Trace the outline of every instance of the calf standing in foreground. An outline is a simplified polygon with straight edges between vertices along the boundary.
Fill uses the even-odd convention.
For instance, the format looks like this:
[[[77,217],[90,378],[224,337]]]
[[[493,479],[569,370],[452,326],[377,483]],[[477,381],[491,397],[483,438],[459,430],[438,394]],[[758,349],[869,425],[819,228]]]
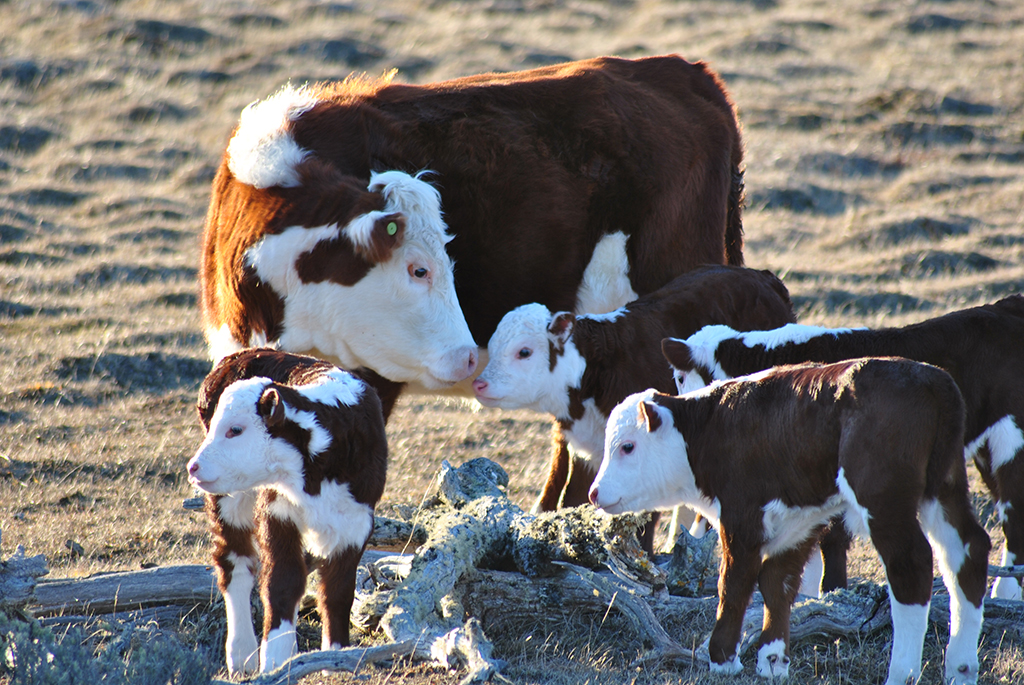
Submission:
[[[374,510],[385,485],[387,449],[381,405],[376,393],[365,382],[327,362],[267,349],[250,349],[227,356],[209,373],[199,392],[198,411],[208,434],[187,468],[190,482],[205,492],[214,543],[214,563],[227,614],[227,667],[232,674],[255,672],[273,670],[297,652],[295,625],[308,571],[303,552],[309,552],[319,564],[321,578],[317,598],[322,625],[322,649],[349,646],[349,618],[354,595],[357,565],[373,528]],[[260,588],[264,609],[263,639],[258,648],[250,614],[249,600],[256,569],[260,568]]]
[[[761,677],[786,677],[789,669],[789,619],[803,567],[821,530],[833,516],[842,514],[855,531],[868,533],[886,568],[894,631],[887,685],[918,682],[931,595],[933,548],[950,597],[951,625],[944,666],[947,683],[975,683],[978,676],[978,647],[990,540],[972,514],[962,453],[964,405],[954,381],[941,369],[900,359],[859,359],[837,364],[781,367],[674,398],[651,390],[627,397],[610,415],[604,459],[589,496],[594,504],[612,514],[686,504],[710,518],[719,531],[722,553],[717,620],[708,644],[712,671],[738,673],[743,669],[738,654],[743,616],[756,584],[766,602],[756,668]]]
[[[747,330],[773,328],[795,320],[786,287],[771,272],[715,265],[701,267],[676,278],[664,287],[608,314],[575,316],[567,311],[553,314],[541,304],[524,305],[506,314],[488,344],[488,365],[472,385],[479,403],[507,409],[528,408],[553,414],[572,451],[572,466],[564,444],[557,441],[552,467],[537,509],[544,511],[584,504],[604,447],[605,424],[612,408],[629,394],[652,387],[665,391],[673,390],[673,375],[660,350],[661,339],[667,335],[687,335],[710,323],[725,323]],[[644,544],[650,552],[650,538]]]
[[[1008,566],[1024,560],[1024,347],[1024,297],[1015,295],[991,304],[963,310],[901,328],[869,329],[830,329],[790,324],[777,330],[742,333],[724,326],[706,327],[685,341],[665,340],[664,353],[676,371],[680,394],[710,382],[747,374],[778,365],[808,361],[829,363],[864,356],[898,356],[938,366],[950,373],[962,393],[966,405],[965,458],[972,458],[992,495],[1006,539],[1001,562]],[[824,560],[823,590],[845,586],[848,537],[840,531],[838,535],[830,533],[822,541]],[[1021,600],[1021,583],[1013,578],[998,578],[993,583],[992,597]]]

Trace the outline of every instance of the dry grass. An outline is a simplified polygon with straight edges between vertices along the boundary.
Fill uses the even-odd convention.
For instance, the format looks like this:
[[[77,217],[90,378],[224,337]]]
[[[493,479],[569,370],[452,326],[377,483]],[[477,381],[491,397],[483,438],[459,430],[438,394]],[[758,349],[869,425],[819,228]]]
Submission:
[[[883,1],[845,7],[815,0],[616,0],[453,0],[325,3],[285,0],[267,8],[255,2],[14,0],[0,4],[0,297],[0,521],[5,556],[18,544],[48,557],[55,577],[207,559],[205,523],[178,505],[190,493],[181,468],[201,437],[191,402],[206,365],[195,300],[197,247],[214,167],[241,107],[286,83],[399,67],[401,79],[419,82],[605,54],[636,56],[673,52],[710,62],[725,78],[744,122],[747,154],[747,261],[783,275],[806,323],[874,326],[907,323],[1018,292],[1024,282],[1024,117],[1024,12],[1014,2]],[[527,506],[538,496],[550,442],[548,420],[528,413],[481,411],[428,398],[404,398],[388,430],[393,454],[386,500],[414,504],[422,498],[441,459],[494,458],[510,472],[513,500]],[[628,666],[642,646],[613,617],[577,616],[494,631],[497,647],[517,683],[718,682],[708,676],[661,670],[637,673]],[[868,644],[820,642],[795,646],[799,680],[826,683],[878,682],[884,670],[886,643],[881,639]],[[983,646],[983,683],[1021,682],[1024,663],[1019,644],[996,644]],[[424,666],[399,665],[367,671],[370,683],[455,683],[455,677]],[[851,573],[877,582],[881,572],[869,549],[859,547]],[[939,682],[941,654],[930,635],[925,682]],[[671,627],[684,643],[702,635],[708,626]],[[309,682],[348,682],[349,676],[328,676]]]

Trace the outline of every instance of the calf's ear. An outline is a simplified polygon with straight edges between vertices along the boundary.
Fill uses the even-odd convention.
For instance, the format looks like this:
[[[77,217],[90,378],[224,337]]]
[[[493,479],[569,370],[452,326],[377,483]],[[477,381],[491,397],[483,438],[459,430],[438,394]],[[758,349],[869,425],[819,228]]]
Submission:
[[[264,391],[258,402],[258,410],[260,415],[263,419],[265,424],[269,427],[277,426],[284,422],[285,418],[284,404],[278,391],[271,386]]]
[[[638,406],[640,419],[648,432],[652,432],[658,429],[662,425],[662,420],[658,414],[653,404],[646,402],[641,402]]]
[[[570,312],[563,311],[555,313],[548,327],[548,332],[563,346],[571,334],[575,320],[575,316]]]
[[[674,338],[664,338],[662,341],[662,351],[665,358],[674,369],[681,371],[688,371],[694,368],[692,357],[689,347],[684,341]]]

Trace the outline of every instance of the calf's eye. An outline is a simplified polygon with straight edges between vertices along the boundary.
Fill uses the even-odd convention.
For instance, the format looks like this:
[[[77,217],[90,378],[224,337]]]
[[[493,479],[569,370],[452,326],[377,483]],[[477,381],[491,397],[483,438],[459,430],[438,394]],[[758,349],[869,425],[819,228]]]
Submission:
[[[410,265],[408,268],[409,274],[415,278],[419,279],[423,279],[427,277],[429,273],[428,269],[424,267],[420,266]]]
[[[623,454],[629,455],[634,451],[635,446],[632,442],[627,442],[622,444],[620,448]]]
[[[240,426],[235,425],[230,427],[227,432],[227,436],[225,437],[231,438],[236,437],[242,434],[244,429]]]
[[[527,347],[523,347],[517,354],[517,358],[522,359],[529,358],[532,354],[532,350]]]

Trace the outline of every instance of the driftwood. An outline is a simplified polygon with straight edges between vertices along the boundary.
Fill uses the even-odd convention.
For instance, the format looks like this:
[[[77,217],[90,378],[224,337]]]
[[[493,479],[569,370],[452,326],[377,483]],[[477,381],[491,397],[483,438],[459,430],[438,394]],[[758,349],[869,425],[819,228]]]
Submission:
[[[669,617],[684,623],[711,623],[718,600],[707,594],[707,583],[715,577],[714,535],[697,540],[683,534],[670,560],[660,569],[640,552],[635,532],[645,519],[640,516],[606,516],[586,507],[532,516],[510,502],[504,492],[508,479],[500,465],[477,459],[456,469],[445,463],[438,476],[438,495],[401,520],[378,515],[371,544],[416,550],[411,555],[368,549],[361,564],[353,623],[363,631],[379,630],[391,641],[383,646],[300,654],[276,672],[251,681],[265,685],[297,680],[301,674],[323,670],[357,671],[359,665],[403,655],[467,669],[466,683],[499,678],[503,663],[494,657],[483,628],[498,619],[535,616],[540,612],[555,617],[582,612],[621,613],[652,648],[639,662],[675,661],[692,664],[707,663],[706,647],[684,648],[663,630],[661,622]],[[43,557],[26,557],[20,548],[12,558],[0,564],[0,608],[24,609],[53,623],[68,624],[84,620],[79,614],[102,615],[140,611],[139,616],[178,616],[220,601],[211,567],[195,565],[106,574],[75,580],[36,580],[47,571]],[[872,634],[890,624],[887,591],[881,586],[862,582],[852,589],[797,603],[793,612],[791,638],[795,641],[813,636],[838,637]],[[1024,640],[1024,603],[987,599],[983,632],[994,639]],[[764,609],[756,593],[744,621],[743,651],[756,645]],[[940,592],[933,599],[930,619],[939,626],[948,625],[948,597]],[[1022,576],[1024,567],[993,568],[993,575]]]

